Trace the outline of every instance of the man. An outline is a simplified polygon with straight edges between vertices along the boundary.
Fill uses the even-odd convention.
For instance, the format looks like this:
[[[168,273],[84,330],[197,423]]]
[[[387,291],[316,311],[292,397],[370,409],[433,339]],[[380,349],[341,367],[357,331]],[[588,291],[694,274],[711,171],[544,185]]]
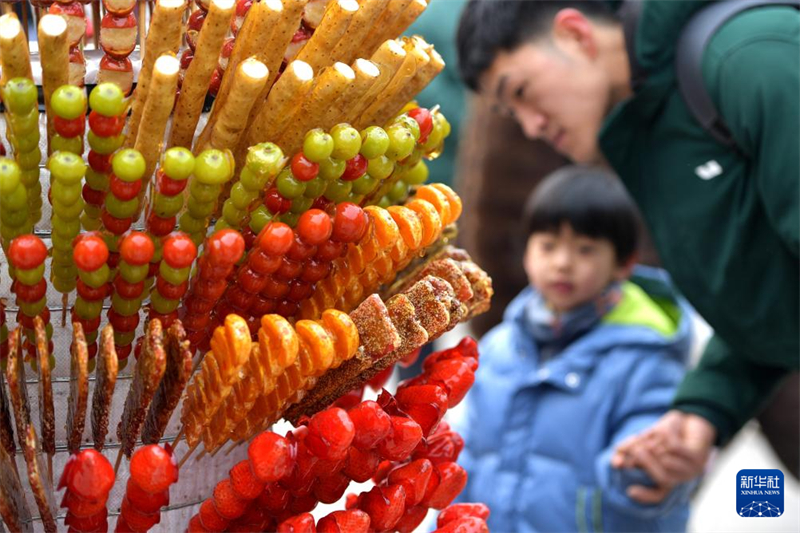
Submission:
[[[628,495],[642,502],[657,502],[677,483],[701,474],[713,444],[724,444],[763,406],[785,377],[798,368],[800,357],[800,270],[799,266],[800,130],[800,12],[792,7],[761,7],[739,14],[716,31],[703,55],[704,83],[740,150],[720,145],[693,117],[676,86],[674,63],[676,42],[686,22],[706,4],[700,2],[647,1],[643,5],[633,46],[636,62],[647,76],[631,89],[631,68],[622,24],[610,1],[521,1],[471,0],[463,14],[458,35],[459,67],[465,83],[475,91],[495,98],[497,110],[515,118],[531,139],[545,139],[560,152],[579,163],[607,163],[616,170],[643,213],[663,263],[680,289],[716,332],[697,367],[685,377],[668,414],[649,431],[618,448],[616,467],[642,466],[657,485],[632,487]]]

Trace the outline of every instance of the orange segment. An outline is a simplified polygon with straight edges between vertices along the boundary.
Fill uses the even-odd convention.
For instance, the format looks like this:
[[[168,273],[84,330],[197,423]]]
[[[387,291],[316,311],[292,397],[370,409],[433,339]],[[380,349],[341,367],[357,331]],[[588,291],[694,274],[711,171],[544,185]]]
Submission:
[[[430,186],[425,185],[418,188],[415,194],[415,198],[427,201],[434,206],[442,221],[443,225],[448,225],[454,221],[451,210],[450,201],[444,193],[438,189]]]
[[[301,343],[301,351],[305,348],[311,361],[310,367],[303,368],[304,374],[314,376],[320,375],[330,368],[335,353],[333,339],[323,327],[318,323],[314,321],[307,321],[303,320],[296,323],[295,328]]]
[[[390,206],[388,210],[399,229],[400,234],[404,242],[410,249],[415,250],[419,248],[421,244],[423,236],[423,227],[415,212],[404,206]]]
[[[433,188],[444,194],[449,199],[451,218],[448,224],[456,221],[460,216],[462,212],[462,203],[460,198],[453,189],[446,185],[441,183],[434,183],[423,187],[428,187]]]
[[[442,220],[434,206],[430,203],[424,200],[418,199],[414,199],[406,204],[406,207],[417,213],[423,229],[423,235],[421,243],[421,247],[427,247],[434,243],[439,237],[443,228]]]
[[[368,215],[372,223],[372,230],[379,248],[384,248],[392,245],[399,237],[399,229],[393,218],[387,210],[376,206],[369,206],[363,209]]]
[[[359,340],[358,331],[352,319],[344,312],[332,309],[329,309],[322,313],[322,322],[326,329],[333,334],[335,341],[336,358],[342,361],[352,358],[359,346]]]

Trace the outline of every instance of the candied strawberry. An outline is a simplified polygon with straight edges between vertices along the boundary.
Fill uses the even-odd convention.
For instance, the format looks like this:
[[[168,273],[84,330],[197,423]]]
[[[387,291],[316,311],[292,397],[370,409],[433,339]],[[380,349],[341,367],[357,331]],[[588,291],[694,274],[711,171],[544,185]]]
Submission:
[[[348,455],[346,455],[339,459],[329,460],[317,459],[314,463],[312,470],[313,474],[317,477],[321,477],[331,475],[332,473],[341,471],[346,464]],[[348,451],[353,447],[349,447]]]
[[[435,433],[428,438],[426,442],[420,444],[414,452],[413,458],[428,458],[434,465],[446,462],[453,462],[457,461],[458,457],[464,446],[464,442],[460,435],[453,431],[438,431],[444,423],[442,423]]]
[[[267,431],[260,434],[253,440],[248,449],[248,455],[253,473],[261,481],[267,483],[276,481],[290,474],[294,465],[290,444],[288,440],[272,432]]]
[[[370,518],[368,514],[360,510],[353,509],[344,511],[335,511],[320,519],[317,525],[317,533],[367,533],[370,528]]]
[[[422,504],[428,507],[438,509],[443,509],[451,503],[465,487],[467,480],[467,473],[462,467],[453,462],[437,464],[435,468],[438,475],[439,481],[434,490],[429,493],[426,489],[426,494],[423,499]]]
[[[391,420],[389,416],[381,407],[377,402],[369,400],[362,402],[348,412],[355,428],[355,435],[351,445],[362,450],[367,450],[376,446],[378,442],[387,436],[391,430]]]
[[[64,524],[79,531],[94,531],[100,529],[107,522],[107,511],[104,507],[102,510],[92,515],[85,517],[78,517],[71,513],[68,513]]]
[[[303,440],[298,440],[295,446],[295,450],[296,458],[294,468],[289,476],[285,477],[281,481],[282,486],[295,494],[305,494],[309,493],[316,478],[314,471],[314,466],[318,460],[310,451]]]
[[[178,481],[178,466],[174,456],[171,452],[157,445],[147,445],[134,452],[130,464],[130,472],[131,478],[143,491],[151,493],[158,493],[168,489],[170,485]],[[129,525],[134,526],[128,521]]]
[[[380,456],[376,451],[372,450],[362,451],[355,447],[351,447],[348,451],[348,459],[343,471],[344,474],[354,481],[361,483],[370,479],[376,472],[381,460]]]
[[[75,455],[69,468],[69,472],[65,480],[68,491],[83,499],[95,501],[107,499],[108,494],[114,483],[115,476],[113,467],[105,457],[94,449],[86,449]]]
[[[204,500],[201,506],[198,515],[204,528],[209,531],[224,531],[229,526],[229,520],[226,519],[220,516],[215,507],[211,498]]]
[[[204,526],[199,515],[195,515],[190,519],[187,530],[188,533],[207,533],[213,531],[204,527]]]
[[[264,489],[258,498],[258,504],[274,515],[287,508],[290,498],[289,491],[282,487],[277,483],[267,483]]]
[[[372,479],[375,484],[379,484],[380,483],[387,478],[389,473],[395,465],[389,460],[385,460],[380,463],[376,472]]]
[[[256,498],[263,490],[265,483],[256,478],[252,471],[249,460],[243,460],[238,463],[230,470],[229,475],[234,492],[241,498],[245,500],[251,500]]]
[[[326,477],[321,477],[314,486],[313,493],[316,498],[320,503],[331,504],[337,502],[344,494],[350,482],[350,478],[342,473],[338,472]]]
[[[463,517],[449,522],[442,527],[435,530],[435,533],[489,533],[489,529],[485,521],[476,517]]]
[[[376,486],[367,493],[362,494],[359,504],[359,508],[364,511],[370,516],[371,526],[375,531],[386,531],[392,529],[402,516],[405,511],[405,499],[406,501],[405,489],[400,485],[390,485],[381,487]]]
[[[436,362],[448,359],[461,359],[467,361],[473,371],[477,371],[479,364],[479,354],[477,341],[471,337],[465,337],[457,346],[444,350],[432,353],[423,362],[423,371],[428,372]]]
[[[362,386],[343,395],[336,400],[333,405],[348,411],[361,403],[364,391],[364,387]]]
[[[406,494],[406,507],[409,508],[420,503],[425,495],[426,489],[434,467],[432,463],[426,459],[419,459],[409,463],[398,467],[391,471],[387,479],[389,484],[398,484],[404,487]]]
[[[417,422],[409,418],[396,416],[391,417],[392,430],[390,434],[378,444],[379,451],[384,458],[395,461],[401,461],[407,459],[419,443],[422,437],[422,429]]]
[[[355,435],[354,425],[346,411],[340,408],[332,407],[318,413],[312,417],[308,426],[309,430],[305,443],[313,454],[322,459],[339,459],[345,457],[347,449],[352,442]]]
[[[226,479],[217,483],[213,493],[213,501],[215,508],[219,515],[226,519],[231,520],[237,518],[243,514],[247,508],[249,501],[241,499],[234,491],[230,480]]]
[[[412,533],[424,520],[428,512],[428,508],[423,506],[415,506],[413,507],[407,508],[404,514],[395,526],[395,530],[401,533]]]
[[[161,508],[169,504],[169,493],[168,489],[157,493],[149,493],[142,490],[140,486],[131,479],[129,479],[126,485],[126,495],[132,505],[139,510],[146,513],[152,513],[160,511]]]
[[[380,391],[390,379],[393,373],[394,369],[394,365],[391,365],[371,378],[368,382],[369,387],[376,391]]]
[[[448,506],[446,509],[442,510],[437,518],[437,527],[440,528],[452,521],[460,518],[469,517],[475,517],[483,520],[487,520],[490,514],[490,510],[485,504],[479,503],[461,503]]]
[[[418,359],[421,353],[422,346],[410,352],[397,363],[403,368],[407,368],[413,365]]]
[[[152,513],[144,513],[134,508],[127,497],[123,499],[120,511],[125,521],[133,531],[143,533],[147,531],[160,521],[160,512]]]
[[[399,389],[395,396],[400,408],[421,425],[423,436],[429,435],[446,413],[448,405],[448,395],[442,386],[435,384],[425,384]]]
[[[309,512],[315,509],[318,503],[319,503],[315,495],[311,491],[310,493],[294,496],[289,503],[288,510],[292,515],[296,515]]]
[[[358,506],[359,496],[353,493],[348,493],[345,498],[345,509],[350,510],[354,509]]]
[[[257,505],[251,505],[245,513],[233,523],[229,526],[228,531],[232,531],[236,530],[246,532],[257,531],[261,531],[271,519],[267,511],[261,508]]]
[[[115,533],[135,533],[126,522],[124,517],[119,515],[116,522]]]
[[[281,522],[277,527],[277,533],[316,533],[316,530],[313,516],[309,513],[302,513]]]
[[[87,517],[92,516],[106,509],[106,499],[98,500],[88,500],[81,498],[74,493],[67,490],[62,500],[61,507],[66,507],[70,513],[76,517]]]
[[[435,363],[431,368],[427,375],[429,382],[440,382],[445,387],[448,397],[448,407],[452,408],[462,401],[473,384],[475,379],[474,373],[470,367],[469,363],[461,359],[447,359]]]

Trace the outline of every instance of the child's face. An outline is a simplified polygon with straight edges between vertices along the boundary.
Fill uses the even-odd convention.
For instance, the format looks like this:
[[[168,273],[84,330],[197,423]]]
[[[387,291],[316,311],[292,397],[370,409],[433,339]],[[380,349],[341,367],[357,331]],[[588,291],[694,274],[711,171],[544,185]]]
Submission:
[[[624,280],[629,276],[634,262],[624,265],[618,265],[613,245],[607,239],[596,239],[575,233],[569,223],[563,223],[558,233],[534,233],[529,237],[524,260],[524,266],[530,283],[542,294],[549,305],[557,312],[566,312],[590,301],[599,296],[608,284],[615,280]]]

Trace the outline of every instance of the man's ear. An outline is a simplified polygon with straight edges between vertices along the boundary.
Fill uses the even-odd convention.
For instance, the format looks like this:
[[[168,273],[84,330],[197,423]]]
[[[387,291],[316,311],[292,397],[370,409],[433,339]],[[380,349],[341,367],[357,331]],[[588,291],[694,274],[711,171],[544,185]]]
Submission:
[[[638,262],[639,258],[638,252],[634,252],[624,263],[618,266],[615,273],[615,277],[617,281],[623,281],[629,279],[635,266]]]
[[[595,38],[593,25],[587,17],[580,11],[574,8],[564,8],[557,12],[554,18],[552,31],[554,41],[564,43],[569,49],[575,47],[579,49],[590,58],[593,59],[597,56],[598,48]]]

